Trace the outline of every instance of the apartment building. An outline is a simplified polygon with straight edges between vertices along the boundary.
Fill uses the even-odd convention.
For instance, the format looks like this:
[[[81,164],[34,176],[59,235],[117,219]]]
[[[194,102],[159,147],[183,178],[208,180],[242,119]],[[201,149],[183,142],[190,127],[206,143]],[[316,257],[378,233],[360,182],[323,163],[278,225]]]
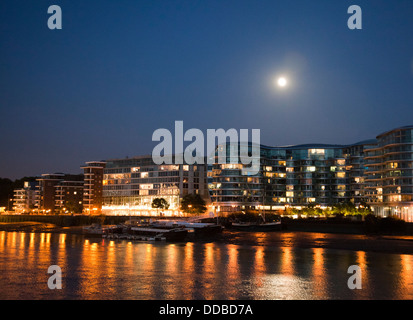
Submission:
[[[80,209],[83,205],[83,175],[76,175],[60,173],[56,173],[54,174],[42,174],[41,177],[37,179],[38,184],[36,188],[35,197],[35,210],[39,213],[45,213],[49,214],[58,213],[80,213],[83,211]]]
[[[313,204],[321,207],[330,207],[336,204],[349,201],[357,205],[370,205],[375,214],[382,216],[395,215],[407,221],[413,221],[413,125],[394,129],[379,135],[374,139],[364,141],[348,145],[313,144],[279,147],[260,146],[260,166],[259,173],[254,175],[242,175],[241,170],[246,167],[240,162],[221,164],[217,161],[208,167],[208,186],[213,208],[223,214],[251,209],[280,210],[290,207],[300,208]],[[226,145],[227,155],[231,153],[230,145]],[[250,152],[255,146],[249,145]]]
[[[377,215],[382,216],[396,215],[409,222],[413,222],[413,126],[405,126],[388,131],[377,136],[377,144],[369,146],[365,151],[365,163],[366,167],[365,180],[366,195],[368,199],[368,203]]]
[[[170,205],[167,210],[163,210],[163,214],[172,216],[182,214],[179,209],[180,205],[180,199],[187,194],[200,194],[204,199],[208,201],[209,197],[206,181],[206,166],[201,164],[197,165],[179,164],[175,165],[166,164],[160,165],[154,163],[151,155],[139,156],[131,158],[107,160],[103,180],[103,202],[102,211],[104,214],[127,215],[152,215],[156,212],[152,208],[152,203],[155,198],[164,198]]]
[[[99,161],[90,161],[80,168],[84,170],[84,179],[83,202],[83,214],[102,214],[103,194],[103,181],[104,169],[107,162]]]
[[[27,213],[34,209],[35,205],[35,199],[37,182],[33,181],[25,181],[23,187],[24,188],[15,189],[13,197],[13,212],[20,214]]]

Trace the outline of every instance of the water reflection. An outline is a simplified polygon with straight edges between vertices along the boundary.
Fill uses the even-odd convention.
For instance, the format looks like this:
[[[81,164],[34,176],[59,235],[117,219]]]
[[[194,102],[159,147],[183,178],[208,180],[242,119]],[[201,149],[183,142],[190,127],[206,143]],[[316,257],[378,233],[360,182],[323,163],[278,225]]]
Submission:
[[[81,236],[44,233],[14,233],[0,232],[0,265],[3,275],[0,280],[0,299],[163,299],[167,300],[182,299],[413,299],[413,256],[409,255],[369,253],[357,251],[328,250],[320,247],[303,249],[293,247],[251,246],[213,242],[207,243],[139,243],[127,241],[110,241],[98,239],[86,239]],[[54,264],[59,265],[63,272],[63,289],[58,291],[47,288],[47,268]],[[362,290],[350,290],[347,286],[348,277],[347,268],[353,264],[360,266],[362,273]],[[257,239],[266,244],[265,236],[256,235]],[[310,235],[320,241],[325,241],[316,235]],[[294,241],[294,238],[287,238],[286,241]]]
[[[313,254],[312,271],[312,278],[311,282],[317,284],[317,286],[314,286],[314,290],[313,293],[316,299],[321,299],[325,296],[326,282],[326,276],[327,274],[324,265],[325,264],[324,257],[324,249],[320,248],[311,249]]]
[[[410,255],[402,255],[400,256],[401,260],[401,270],[399,278],[400,291],[399,289],[397,299],[409,299],[409,300],[413,299],[413,293],[411,289],[411,288],[413,284],[413,260],[412,260]]]
[[[235,299],[237,291],[234,289],[238,281],[240,276],[239,259],[239,251],[238,246],[232,245],[228,245],[226,249],[227,249],[226,256],[227,257],[226,272],[224,276],[226,280],[229,285],[223,287],[226,289],[224,294],[227,299]]]

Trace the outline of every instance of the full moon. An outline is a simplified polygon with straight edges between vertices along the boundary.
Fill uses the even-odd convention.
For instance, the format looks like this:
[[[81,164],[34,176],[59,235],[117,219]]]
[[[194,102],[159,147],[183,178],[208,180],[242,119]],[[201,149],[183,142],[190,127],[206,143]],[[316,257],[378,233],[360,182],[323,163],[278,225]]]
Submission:
[[[283,77],[280,77],[279,79],[278,77],[277,84],[280,87],[285,87],[287,84],[287,79]]]

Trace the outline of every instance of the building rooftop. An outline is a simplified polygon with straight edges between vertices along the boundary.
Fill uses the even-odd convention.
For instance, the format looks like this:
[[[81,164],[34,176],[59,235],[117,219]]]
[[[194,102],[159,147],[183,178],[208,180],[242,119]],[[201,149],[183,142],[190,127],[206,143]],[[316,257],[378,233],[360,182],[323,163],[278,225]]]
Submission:
[[[377,137],[377,139],[385,135],[392,133],[393,131],[409,129],[413,129],[413,125],[406,125],[408,126],[404,126],[396,128],[393,129],[380,134]]]

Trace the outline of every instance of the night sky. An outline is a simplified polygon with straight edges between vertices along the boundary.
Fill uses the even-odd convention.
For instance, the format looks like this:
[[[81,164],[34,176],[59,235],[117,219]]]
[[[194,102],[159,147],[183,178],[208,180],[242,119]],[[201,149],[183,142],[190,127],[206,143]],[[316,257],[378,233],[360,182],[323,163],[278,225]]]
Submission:
[[[174,120],[184,120],[184,129],[261,129],[261,144],[273,146],[310,143],[348,144],[372,138],[385,131],[413,123],[413,1],[354,0],[350,1],[209,0],[199,1],[124,0],[120,1],[56,0],[1,0],[0,9],[0,178],[17,178],[55,172],[79,173],[82,164],[86,161],[150,154],[157,142],[152,142],[152,132],[159,128],[174,129]],[[363,30],[348,30],[348,6],[358,4],[363,9]],[[61,6],[63,15],[63,30],[48,30],[48,7],[54,4]],[[289,87],[281,91],[272,83],[278,74],[285,74],[290,82]]]

